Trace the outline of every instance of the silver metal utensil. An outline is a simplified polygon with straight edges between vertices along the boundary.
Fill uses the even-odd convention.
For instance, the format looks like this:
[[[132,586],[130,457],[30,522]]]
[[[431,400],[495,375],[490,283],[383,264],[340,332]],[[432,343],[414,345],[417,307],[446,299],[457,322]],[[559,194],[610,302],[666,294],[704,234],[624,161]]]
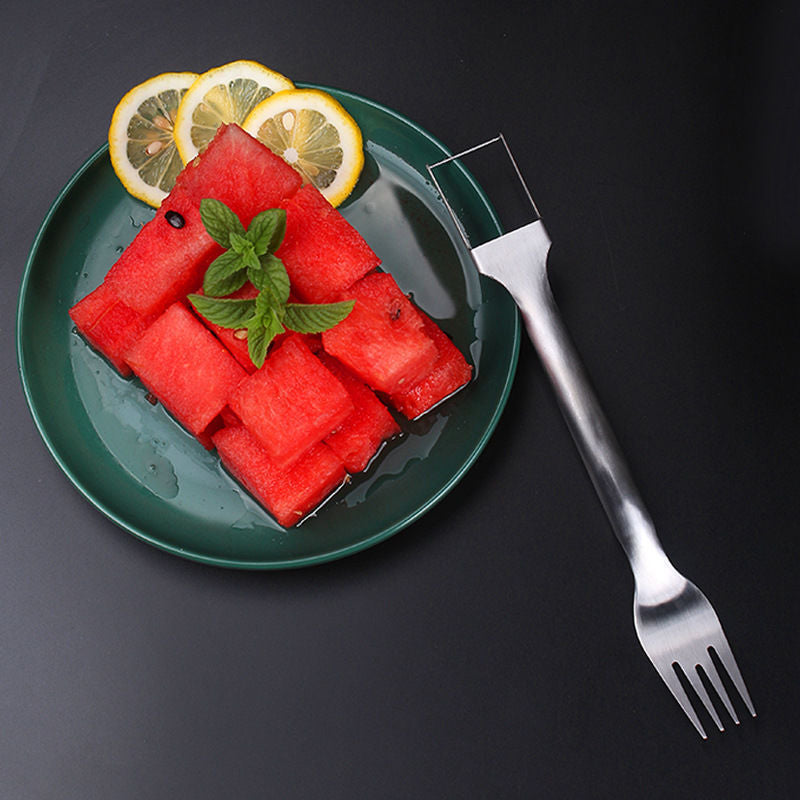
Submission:
[[[554,302],[547,275],[547,257],[551,243],[530,192],[503,135],[427,166],[429,173],[480,272],[502,283],[518,305],[526,328],[556,392],[560,407],[617,537],[631,565],[635,583],[634,622],[639,641],[658,672],[703,739],[708,737],[679,676],[678,667],[720,731],[725,729],[701,677],[703,673],[736,724],[740,723],[712,657],[712,651],[729,676],[752,716],[757,715],[715,611],[699,589],[676,571],[664,552],[611,429],[601,409]],[[502,145],[531,206],[535,220],[474,247],[436,177],[436,170],[479,149],[495,144]]]

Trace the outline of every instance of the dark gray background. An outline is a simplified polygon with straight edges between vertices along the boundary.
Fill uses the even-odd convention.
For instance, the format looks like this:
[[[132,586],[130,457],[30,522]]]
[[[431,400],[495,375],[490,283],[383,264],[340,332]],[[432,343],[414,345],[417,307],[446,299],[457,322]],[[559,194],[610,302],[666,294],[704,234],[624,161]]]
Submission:
[[[452,3],[436,0],[381,4],[76,0],[67,4],[5,0],[0,31],[0,160],[3,291],[0,295],[1,467],[0,613],[0,798],[576,798],[797,798],[798,700],[798,290],[800,286],[800,83],[797,6],[789,3]],[[524,168],[554,239],[550,271],[557,299],[674,562],[706,591],[723,620],[760,715],[703,744],[666,691],[636,642],[631,616],[632,579],[564,427],[532,347],[525,341],[508,408],[489,446],[463,482],[425,518],[383,545],[344,561],[298,572],[250,574],[205,567],[151,549],[115,527],[78,495],[44,448],[24,403],[13,354],[16,295],[29,246],[50,203],[75,169],[103,142],[113,106],[129,87],[163,70],[203,70],[242,56],[259,60],[297,80],[327,84],[365,95],[404,113],[456,150],[504,131]]]

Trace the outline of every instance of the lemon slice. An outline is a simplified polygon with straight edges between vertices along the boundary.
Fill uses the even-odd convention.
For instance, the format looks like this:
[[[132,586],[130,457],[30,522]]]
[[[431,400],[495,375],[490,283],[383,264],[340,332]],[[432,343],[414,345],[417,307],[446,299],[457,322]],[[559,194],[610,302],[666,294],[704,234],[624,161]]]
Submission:
[[[314,89],[294,89],[274,94],[256,106],[243,123],[243,129],[257,138],[301,173],[305,182],[310,182],[335,206],[341,203],[354,188],[364,164],[363,141],[359,127],[339,102],[325,92]]]
[[[198,77],[195,72],[163,73],[134,87],[120,100],[113,113],[108,136],[110,157],[113,169],[129,193],[157,208],[173,186],[177,175],[183,167],[173,136],[174,120],[182,97]]]
[[[179,109],[175,125],[175,137],[178,149],[183,160],[186,164],[208,145],[220,125],[228,123],[241,124],[256,105],[276,92],[294,88],[294,84],[286,77],[254,61],[239,60],[212,69],[200,75],[184,97]]]

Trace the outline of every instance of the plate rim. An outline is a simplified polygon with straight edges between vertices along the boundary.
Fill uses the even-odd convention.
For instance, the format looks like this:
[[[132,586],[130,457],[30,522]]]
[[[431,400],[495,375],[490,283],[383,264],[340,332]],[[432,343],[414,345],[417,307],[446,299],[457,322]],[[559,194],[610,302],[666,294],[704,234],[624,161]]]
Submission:
[[[481,435],[472,448],[470,454],[439,489],[422,504],[389,526],[348,545],[316,554],[277,560],[241,560],[206,554],[168,543],[131,524],[88,489],[69,466],[51,438],[35,401],[28,379],[22,341],[25,301],[33,267],[42,241],[60,208],[75,186],[96,163],[108,154],[108,142],[95,149],[69,178],[50,205],[39,226],[30,248],[19,287],[16,310],[15,337],[17,368],[27,407],[37,430],[47,449],[71,484],[92,506],[124,531],[160,550],[190,561],[223,568],[257,571],[298,568],[318,565],[341,559],[372,547],[407,528],[440,502],[461,480],[483,451],[494,432],[507,403],[517,370],[521,338],[521,323],[515,306],[510,361],[498,402]],[[411,119],[379,102],[350,91],[306,82],[305,87],[321,89],[335,96],[366,105],[400,122],[428,141],[446,157],[453,154],[440,140]],[[469,172],[462,166],[466,178],[481,199],[499,232],[497,217],[485,192]]]

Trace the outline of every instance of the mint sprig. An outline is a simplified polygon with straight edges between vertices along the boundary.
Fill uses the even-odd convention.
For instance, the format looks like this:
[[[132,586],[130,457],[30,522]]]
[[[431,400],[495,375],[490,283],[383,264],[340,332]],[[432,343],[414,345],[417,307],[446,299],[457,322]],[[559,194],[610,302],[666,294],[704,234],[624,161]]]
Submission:
[[[350,313],[354,304],[353,300],[322,304],[289,303],[290,280],[283,262],[275,254],[283,240],[286,228],[286,210],[275,208],[265,210],[256,215],[246,229],[234,212],[218,199],[204,198],[200,204],[201,221],[212,239],[227,249],[208,266],[203,282],[203,294],[191,294],[187,297],[198,312],[212,323],[226,328],[246,329],[249,356],[257,368],[263,365],[270,344],[275,337],[288,329],[301,333],[320,333],[333,327]],[[256,298],[248,299],[227,297],[244,286],[248,279],[258,291]]]

